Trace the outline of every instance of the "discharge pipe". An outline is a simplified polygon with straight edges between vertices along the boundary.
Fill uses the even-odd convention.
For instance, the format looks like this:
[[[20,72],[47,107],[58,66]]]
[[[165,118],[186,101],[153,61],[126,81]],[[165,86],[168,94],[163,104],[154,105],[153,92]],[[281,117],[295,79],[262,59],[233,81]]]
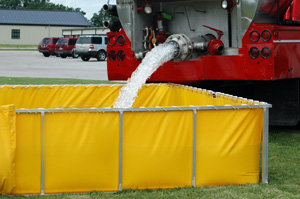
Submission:
[[[176,61],[180,61],[187,60],[192,55],[193,49],[193,44],[189,38],[186,35],[182,34],[175,34],[170,36],[169,36],[166,41],[166,42],[170,42],[177,43],[178,45],[178,52],[174,58],[173,60]]]
[[[178,43],[174,41],[169,41],[162,44],[163,45],[173,45],[174,47],[174,49],[172,57],[173,57],[172,59],[178,56],[180,52],[180,47]],[[145,51],[143,52],[135,53],[135,55],[134,55],[137,60],[139,61],[143,59],[149,51]]]
[[[122,26],[119,20],[115,20],[111,19],[109,21],[105,21],[104,20],[103,25],[105,28],[109,28],[111,32],[118,32],[122,27]]]
[[[224,43],[220,40],[223,33],[222,31],[207,26],[203,26],[205,27],[213,30],[217,32],[218,36],[217,38],[213,37],[206,37],[208,41],[200,42],[192,42],[189,37],[183,34],[175,34],[168,37],[165,43],[172,43],[176,45],[176,52],[174,52],[174,61],[182,61],[187,60],[191,57],[193,52],[208,52],[212,55],[219,55],[223,54],[225,47],[224,48]],[[141,52],[135,54],[136,59],[139,60],[143,59],[145,55],[148,52]]]
[[[166,42],[174,41],[174,42],[178,43],[179,47],[179,51],[178,55],[174,58],[174,61],[183,61],[189,59],[192,55],[193,52],[207,52],[207,51],[212,55],[219,55],[223,54],[225,47],[224,48],[224,43],[220,40],[223,33],[222,31],[217,30],[218,36],[218,38],[214,39],[210,39],[209,41],[201,42],[192,42],[186,35],[182,34],[176,34],[172,35],[167,38]],[[217,29],[212,29],[215,30]]]
[[[176,34],[169,36],[164,44],[166,44],[170,43],[174,45],[176,45],[176,52],[174,53],[173,60],[176,61],[182,61],[187,60],[191,57],[193,52],[203,52],[208,50],[209,42],[203,42],[193,43],[186,35],[182,34]],[[142,60],[145,56],[148,51],[143,52],[135,53],[135,58],[138,60]],[[221,48],[218,49],[221,50]]]
[[[104,11],[109,13],[110,15],[118,17],[118,13],[117,10],[116,5],[109,4],[105,4],[104,3],[103,8]]]

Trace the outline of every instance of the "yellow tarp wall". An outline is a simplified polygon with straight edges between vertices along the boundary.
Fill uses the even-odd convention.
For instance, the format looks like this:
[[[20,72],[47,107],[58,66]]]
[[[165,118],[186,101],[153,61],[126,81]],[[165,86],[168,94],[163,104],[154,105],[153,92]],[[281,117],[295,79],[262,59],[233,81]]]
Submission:
[[[41,113],[27,113],[17,114],[16,125],[17,146],[16,151],[16,165],[12,172],[16,172],[15,185],[1,193],[26,194],[39,194],[41,190],[41,156],[44,156],[45,180],[45,193],[83,192],[96,191],[117,191],[119,184],[119,144],[120,116],[118,112],[85,113],[81,112],[45,113],[44,120],[44,143],[41,143]],[[166,188],[192,186],[193,150],[193,111],[164,111],[148,112],[124,112],[123,116],[122,181],[122,189],[129,189]],[[263,109],[222,110],[215,110],[197,111],[196,164],[196,186],[206,186],[236,184],[257,183],[259,178],[259,157],[263,119]],[[0,87],[0,104],[15,104],[17,109],[24,108],[28,109],[47,108],[100,108],[112,106],[121,86],[85,86],[36,86]],[[168,85],[145,85],[135,103],[134,107],[177,106],[235,105],[248,104],[254,104],[254,102],[223,95],[214,96],[208,92],[180,86]],[[6,161],[12,170],[12,162]],[[0,177],[4,170],[1,164]],[[44,155],[40,148],[44,145]]]
[[[190,186],[192,185],[192,166],[193,144],[193,111],[175,111],[173,112],[158,112],[124,113],[123,164],[123,187],[126,189],[134,189],[139,188],[144,189],[181,187]]]
[[[1,106],[0,109],[0,194],[10,194],[16,185],[15,176],[15,171],[16,137],[16,114],[13,105],[8,105],[6,106]]]
[[[197,137],[196,178],[196,186],[211,185],[243,184],[250,183],[259,183],[259,159],[263,122],[263,111],[260,109],[244,109],[240,110],[198,111],[197,118]]]
[[[17,135],[16,161],[16,187],[13,191],[14,194],[39,194],[41,189],[41,127],[41,121],[40,114],[27,114],[17,114],[17,119],[16,123]]]
[[[59,113],[55,114],[47,114],[45,120],[45,193],[81,192],[100,191],[114,191],[118,190],[118,177],[119,139],[119,117],[118,113]]]
[[[92,108],[99,108],[112,107],[119,93],[119,89],[124,85],[103,85],[99,86],[95,85],[90,86],[86,85],[80,85],[76,86],[70,85],[65,86],[6,86],[0,87],[0,105],[13,104],[15,105],[16,109],[24,108],[28,109],[43,108]],[[152,84],[148,85],[144,85],[142,89],[138,92],[138,97],[132,107],[150,107],[191,106],[204,106],[211,105],[216,106],[229,105],[254,104],[253,102],[227,96],[221,94],[214,97],[209,92],[198,89],[175,85],[161,85]]]

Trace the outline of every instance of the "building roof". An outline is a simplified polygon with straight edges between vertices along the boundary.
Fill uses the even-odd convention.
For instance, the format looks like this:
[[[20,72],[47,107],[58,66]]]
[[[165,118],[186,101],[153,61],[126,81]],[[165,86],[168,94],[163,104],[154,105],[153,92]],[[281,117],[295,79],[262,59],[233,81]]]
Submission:
[[[88,20],[84,17],[82,13],[78,12],[70,11],[55,11],[33,10],[14,10],[0,9],[0,24],[5,24],[28,25],[42,25],[65,26],[81,26],[85,27],[90,26]]]

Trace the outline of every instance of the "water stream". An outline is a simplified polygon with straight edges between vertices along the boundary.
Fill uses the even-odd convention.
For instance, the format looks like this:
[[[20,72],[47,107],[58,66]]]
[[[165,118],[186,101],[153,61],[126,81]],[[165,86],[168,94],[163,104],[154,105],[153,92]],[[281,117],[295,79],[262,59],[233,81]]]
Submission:
[[[165,43],[158,46],[154,48],[149,52],[146,55],[142,62],[138,67],[132,74],[131,78],[128,79],[126,85],[120,89],[119,97],[118,97],[113,106],[115,108],[131,108],[137,96],[139,90],[150,76],[164,63],[174,58],[177,46],[173,43]]]

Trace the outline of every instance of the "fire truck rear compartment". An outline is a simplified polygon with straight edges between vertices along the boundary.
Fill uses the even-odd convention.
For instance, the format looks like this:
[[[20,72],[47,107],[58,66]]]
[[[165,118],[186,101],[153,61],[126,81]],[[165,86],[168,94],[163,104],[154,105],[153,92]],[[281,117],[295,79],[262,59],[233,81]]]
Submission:
[[[190,46],[183,49],[182,54],[186,52],[191,54],[174,61],[169,62],[160,67],[150,78],[148,82],[172,82],[193,85],[249,98],[261,100],[273,104],[270,117],[271,124],[292,126],[297,124],[299,120],[299,103],[300,51],[300,5],[299,0],[279,0],[264,0],[254,1],[250,0],[238,1],[229,0],[226,2],[237,3],[232,10],[222,8],[222,0],[202,1],[203,0],[181,1],[124,0],[119,0],[117,6],[118,13],[123,29],[119,32],[112,32],[107,35],[113,35],[117,38],[123,35],[126,41],[123,46],[117,44],[107,47],[111,52],[112,60],[108,60],[108,76],[110,80],[127,80],[140,62],[134,57],[138,53],[141,58],[152,48],[168,40],[180,40],[183,46]],[[218,38],[225,45],[215,49],[224,50],[221,55],[211,55],[207,49],[208,42]],[[124,51],[124,59],[115,58],[119,51]],[[222,31],[222,36],[218,34],[217,30]]]

